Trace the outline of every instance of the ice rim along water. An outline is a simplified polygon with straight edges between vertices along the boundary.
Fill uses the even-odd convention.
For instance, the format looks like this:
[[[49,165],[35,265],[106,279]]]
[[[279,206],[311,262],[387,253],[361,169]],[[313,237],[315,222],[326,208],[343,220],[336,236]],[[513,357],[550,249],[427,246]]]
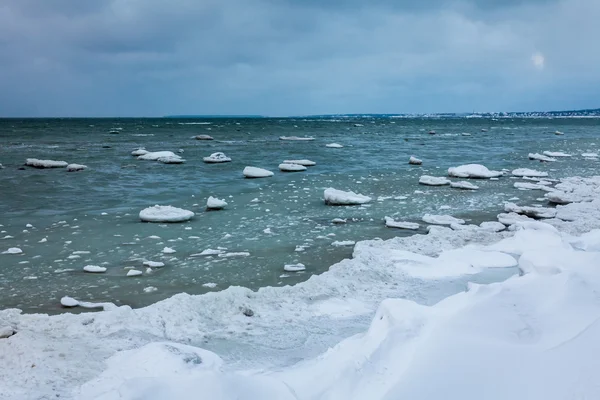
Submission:
[[[0,310],[0,352],[4,368],[0,369],[0,381],[7,398],[59,397],[63,398],[144,399],[191,398],[200,391],[209,399],[360,399],[435,398],[488,399],[527,398],[531,399],[600,398],[595,372],[600,366],[600,303],[597,298],[600,289],[600,177],[563,179],[556,189],[572,195],[571,203],[557,206],[555,215],[542,221],[512,213],[498,215],[509,229],[496,233],[489,223],[458,230],[441,226],[433,227],[427,235],[357,242],[352,258],[332,266],[329,271],[294,286],[262,288],[255,292],[238,286],[200,296],[180,294],[142,309],[106,305],[107,311],[90,314],[23,314],[17,309]],[[320,356],[276,367],[266,359],[243,363],[230,359],[229,365],[215,353],[198,347],[214,339],[290,349],[290,339],[304,344],[317,327],[335,327],[361,318],[373,319],[367,330],[343,340]],[[516,268],[520,272],[501,282],[486,284],[468,283],[466,290],[431,305],[399,298],[436,280],[473,274],[484,269]],[[70,307],[79,300],[65,299]],[[511,204],[508,211],[520,211]]]

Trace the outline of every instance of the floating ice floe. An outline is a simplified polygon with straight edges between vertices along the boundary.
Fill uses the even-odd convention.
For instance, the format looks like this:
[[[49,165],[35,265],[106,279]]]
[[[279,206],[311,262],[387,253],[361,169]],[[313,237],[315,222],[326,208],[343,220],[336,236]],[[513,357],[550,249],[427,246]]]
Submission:
[[[163,262],[149,261],[145,261],[144,260],[143,265],[151,268],[159,268],[164,267],[165,264]]]
[[[544,151],[542,154],[549,157],[573,157],[571,156],[573,155],[562,152],[558,152]]]
[[[580,155],[586,158],[598,158],[598,153],[595,153],[589,152],[587,153],[583,153]]]
[[[493,171],[482,165],[478,164],[469,164],[456,167],[452,167],[448,169],[448,175],[452,177],[463,178],[484,179],[488,179],[498,177],[504,174],[500,171]]]
[[[32,158],[27,158],[26,161],[25,165],[28,166],[36,168],[62,168],[67,167],[68,163],[66,161],[44,160]]]
[[[114,310],[118,308],[114,303],[107,303],[109,302],[101,303],[97,303],[80,301],[68,296],[65,296],[61,298],[60,302],[63,307],[69,308],[78,307],[94,309],[95,308],[101,308],[106,311]]]
[[[421,226],[417,223],[402,221],[395,221],[393,218],[385,216],[387,217],[384,217],[386,227],[393,228],[412,230],[417,230]]]
[[[202,134],[195,136],[196,141],[197,140],[214,140],[214,138],[212,136],[204,134]]]
[[[564,133],[560,131],[558,131],[558,130],[553,133],[556,135],[564,135]]]
[[[250,253],[248,252],[230,252],[226,253],[222,253],[218,254],[218,257],[223,258],[242,257],[246,257],[250,256]]]
[[[128,271],[126,275],[128,277],[139,276],[143,274],[143,272],[139,270],[132,269]]]
[[[131,152],[131,155],[137,157],[150,153],[146,149],[140,148]]]
[[[227,202],[223,200],[210,196],[207,201],[207,205],[206,206],[207,210],[220,210],[227,206]]]
[[[506,229],[506,226],[500,222],[490,221],[485,221],[480,224],[480,229],[492,232],[498,232],[502,231]]]
[[[414,165],[422,165],[422,160],[419,159],[413,156],[410,156],[409,160],[409,164]]]
[[[291,272],[296,272],[303,271],[306,269],[305,265],[301,263],[296,263],[298,264],[288,264],[284,265],[284,271]]]
[[[83,267],[83,271],[90,273],[102,273],[106,272],[107,268],[105,267],[98,266],[94,265],[87,265]]]
[[[553,162],[557,161],[556,158],[555,158],[537,153],[530,153],[529,152],[528,157],[530,160],[536,160],[544,162]]]
[[[547,177],[549,173],[526,168],[520,168],[512,171],[512,175],[520,177]]]
[[[353,191],[343,191],[331,188],[329,188],[324,190],[324,199],[326,205],[359,205],[367,203],[372,200],[370,197],[352,192]]]
[[[186,161],[178,155],[170,151],[159,151],[157,152],[149,152],[136,158],[140,160],[157,161],[168,164],[180,164]]]
[[[168,247],[164,247],[162,251],[163,254],[172,254],[176,252],[173,248]]]
[[[216,152],[207,157],[204,157],[203,160],[206,163],[220,163],[231,162],[231,158],[226,156],[224,153],[220,152]]]
[[[475,190],[479,189],[479,186],[477,186],[467,181],[458,181],[456,182],[451,182],[450,185],[453,188],[461,189],[466,190]]]
[[[515,182],[513,186],[518,189],[525,190],[551,190],[546,185],[542,185],[538,183],[522,182]]]
[[[88,168],[87,167],[87,166],[80,164],[68,164],[66,168],[68,172],[71,172],[82,171]]]
[[[313,137],[307,137],[289,136],[282,136],[278,139],[285,141],[312,141],[316,139]]]
[[[247,178],[261,178],[270,177],[274,175],[275,174],[271,171],[265,169],[254,167],[246,166],[243,171],[243,175]]]
[[[190,220],[195,215],[194,212],[176,207],[156,205],[140,211],[139,216],[140,219],[145,222],[168,222],[172,223],[179,222],[184,222]]]
[[[299,164],[287,163],[281,163],[283,164],[279,164],[279,169],[283,172],[295,172],[306,171],[308,167]]]
[[[357,243],[354,241],[346,240],[348,241],[335,241],[331,243],[332,246],[339,247],[349,246],[353,246]]]
[[[423,185],[432,186],[441,186],[448,185],[452,182],[450,180],[444,177],[435,177],[427,175],[422,175],[419,180],[419,184]]]
[[[286,164],[296,164],[307,167],[316,165],[316,162],[310,160],[304,159],[300,159],[296,160],[284,160],[283,163]]]
[[[13,247],[14,248],[10,248],[7,250],[2,252],[1,254],[20,254],[24,252],[19,248]]]
[[[344,146],[340,144],[336,143],[329,143],[331,144],[326,144],[326,147],[331,148],[343,148]]]
[[[334,218],[331,222],[334,224],[343,224],[347,223],[347,220],[346,219],[338,218]]]
[[[462,219],[457,218],[447,215],[439,215],[425,214],[422,218],[423,221],[429,224],[438,225],[449,225],[454,223],[459,224],[463,224],[466,222]]]
[[[523,206],[519,206],[513,203],[505,203],[505,208],[504,206],[506,212],[512,212],[534,218],[553,218],[556,216],[557,210],[553,208],[535,207]]]
[[[181,164],[185,162],[185,159],[184,159],[179,156],[174,156],[176,157],[170,156],[166,157],[160,157],[156,160],[165,164]]]

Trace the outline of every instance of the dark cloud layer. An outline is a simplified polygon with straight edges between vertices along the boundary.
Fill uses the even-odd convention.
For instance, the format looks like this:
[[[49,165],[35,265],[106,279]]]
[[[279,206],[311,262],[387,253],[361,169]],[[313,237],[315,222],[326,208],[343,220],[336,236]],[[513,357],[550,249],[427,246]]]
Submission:
[[[576,108],[600,105],[600,76],[597,72],[600,54],[596,41],[600,34],[600,2],[595,0],[425,1],[259,0],[180,0],[169,2],[158,0],[129,0],[95,1],[65,0],[4,0],[0,8],[0,116],[108,116],[184,114],[257,114],[280,115],[349,112],[413,112]]]

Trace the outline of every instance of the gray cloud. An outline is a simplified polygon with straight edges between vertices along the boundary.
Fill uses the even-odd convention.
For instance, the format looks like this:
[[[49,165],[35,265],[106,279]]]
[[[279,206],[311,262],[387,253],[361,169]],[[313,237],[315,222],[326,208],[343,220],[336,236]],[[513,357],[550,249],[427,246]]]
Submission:
[[[189,113],[200,114],[260,114],[281,115],[338,112],[413,112],[564,108],[597,106],[600,81],[596,68],[600,59],[596,38],[600,36],[600,4],[594,0],[452,1],[430,0],[421,2],[377,0],[368,4],[357,1],[225,0],[192,1],[126,0],[99,1],[55,0],[48,2],[29,0],[5,0],[0,9],[0,115],[156,115]],[[545,65],[536,67],[531,58],[536,52],[543,55]]]

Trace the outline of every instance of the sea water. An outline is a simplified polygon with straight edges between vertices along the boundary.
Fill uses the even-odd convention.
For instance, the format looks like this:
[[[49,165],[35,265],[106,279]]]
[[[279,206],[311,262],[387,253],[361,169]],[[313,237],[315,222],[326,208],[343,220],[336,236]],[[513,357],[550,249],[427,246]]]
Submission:
[[[517,180],[509,177],[475,182],[481,189],[474,191],[417,185],[420,175],[446,176],[448,167],[478,162],[492,169],[532,168],[548,172],[551,178],[597,174],[598,160],[581,157],[582,153],[598,152],[599,125],[595,119],[455,119],[354,118],[216,119],[0,119],[0,220],[0,252],[16,246],[24,251],[18,255],[0,255],[0,308],[16,307],[28,312],[61,312],[60,297],[67,295],[87,301],[108,301],[140,307],[182,292],[199,294],[238,285],[254,289],[265,286],[292,285],[327,270],[329,266],[352,255],[352,246],[335,246],[331,243],[425,233],[425,224],[416,232],[385,228],[383,217],[418,222],[424,213],[453,215],[474,223],[494,219],[508,199],[523,205],[544,204],[542,191],[519,191],[512,186]],[[139,210],[156,204],[171,205],[196,212],[194,220],[178,224],[140,223]],[[372,196],[372,203],[358,207],[333,207],[324,205],[323,190],[330,187]],[[151,151],[168,150],[180,154],[187,162],[176,166],[135,159],[130,152],[141,147]],[[88,169],[81,172],[23,167],[26,158],[52,159],[87,165]],[[282,160],[307,158],[318,163],[304,172],[284,173],[277,171]],[[527,159],[528,152],[563,151],[573,155],[548,164]],[[241,173],[245,166],[262,167],[276,172],[272,178],[248,180]],[[229,164],[204,164],[201,158],[220,150],[233,159]],[[209,248],[250,254],[231,258],[195,255]],[[205,211],[209,195],[224,199],[229,204],[223,211]],[[285,274],[282,266],[301,262],[307,271]],[[106,274],[83,273],[84,265],[107,266]],[[166,266],[146,271],[143,260],[162,261]],[[313,141],[282,141],[281,136],[315,137]],[[144,271],[140,277],[126,277],[129,267]],[[411,155],[423,160],[423,166],[407,165]],[[199,133],[213,136],[213,141],[194,140]],[[459,288],[449,284],[440,298]],[[348,220],[346,224],[332,224],[334,217]],[[327,148],[327,143],[340,143],[344,148]],[[163,254],[164,247],[174,248],[175,253]]]

